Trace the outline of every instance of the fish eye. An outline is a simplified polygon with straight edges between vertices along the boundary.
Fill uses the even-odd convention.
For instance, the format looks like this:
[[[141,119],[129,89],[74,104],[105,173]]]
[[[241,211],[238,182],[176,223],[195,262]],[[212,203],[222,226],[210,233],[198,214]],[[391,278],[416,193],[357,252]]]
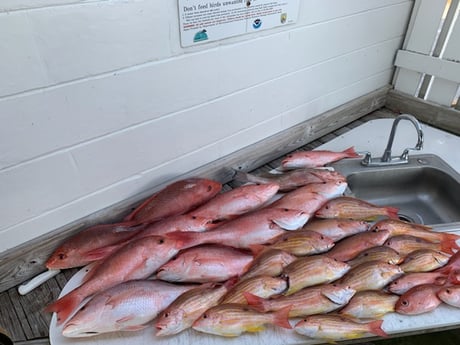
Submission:
[[[163,244],[164,243],[164,239],[162,238],[158,240],[159,245],[160,244]]]
[[[164,317],[167,318],[169,317],[169,313],[164,313]]]
[[[445,291],[446,291],[446,293],[450,294],[451,292],[451,290],[447,288]]]
[[[212,191],[212,189],[213,189],[211,185],[209,185],[207,189],[208,192]]]
[[[402,303],[403,306],[408,306],[409,304],[410,303],[406,300],[403,300]]]
[[[63,253],[59,253],[58,256],[58,257],[60,260],[64,260],[66,257],[67,256]]]
[[[197,217],[196,216],[192,216],[192,219],[197,219]]]
[[[203,318],[206,319],[208,317],[207,314],[203,314]]]

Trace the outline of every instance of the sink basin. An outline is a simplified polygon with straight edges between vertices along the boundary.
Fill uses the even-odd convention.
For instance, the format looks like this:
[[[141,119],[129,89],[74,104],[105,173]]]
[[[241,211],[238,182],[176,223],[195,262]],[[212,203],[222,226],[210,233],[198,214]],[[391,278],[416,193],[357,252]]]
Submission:
[[[416,223],[430,225],[451,223],[460,221],[460,175],[443,160],[438,156],[430,154],[412,155],[407,164],[393,166],[369,167],[361,165],[361,159],[345,159],[333,164],[333,167],[347,178],[348,188],[345,194],[359,198],[380,206],[393,206],[399,208],[400,219]]]

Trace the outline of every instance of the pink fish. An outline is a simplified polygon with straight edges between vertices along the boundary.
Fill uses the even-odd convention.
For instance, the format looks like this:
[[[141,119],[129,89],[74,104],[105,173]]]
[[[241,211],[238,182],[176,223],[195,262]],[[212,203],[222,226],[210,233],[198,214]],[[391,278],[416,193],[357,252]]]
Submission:
[[[231,246],[238,248],[249,248],[253,245],[266,243],[273,238],[286,232],[284,229],[297,229],[303,226],[309,217],[302,211],[277,208],[265,208],[241,216],[225,223],[212,230],[204,232],[172,232],[165,235],[175,239],[182,243],[183,249],[202,244],[208,243],[221,244]]]
[[[437,294],[441,290],[442,286],[434,284],[421,284],[423,285],[418,285],[410,289],[402,295],[400,297],[395,306],[395,311],[398,313],[408,315],[417,315],[431,311],[438,307],[442,302],[439,298]]]
[[[301,151],[295,152],[288,155],[282,160],[281,165],[283,169],[310,168],[316,167],[320,167],[333,162],[340,160],[344,158],[359,158],[360,156],[356,152],[353,146],[341,152],[336,152],[325,150]]]
[[[146,224],[139,224],[135,222],[123,222],[125,223],[105,224],[93,226],[86,229],[69,238],[54,251],[48,259],[45,266],[50,269],[63,269],[83,266],[93,261],[103,258],[104,257],[93,252],[94,250],[103,247],[110,247],[110,251],[106,250],[105,256],[110,254],[113,250],[138,234],[141,229],[145,228]]]
[[[243,214],[261,207],[269,201],[279,190],[279,185],[271,183],[259,185],[255,184],[244,185],[222,193],[218,195],[214,198],[194,211],[190,212],[191,215],[204,218],[211,219],[215,222],[235,218]]]
[[[47,306],[45,310],[49,312],[56,312],[58,324],[62,324],[86,297],[91,296],[97,292],[107,289],[126,281],[146,278],[153,274],[157,269],[171,258],[179,252],[177,241],[159,236],[149,236],[129,243],[105,259],[93,270],[85,277],[85,281],[78,287],[56,301]]]
[[[236,276],[240,276],[247,268],[254,258],[250,253],[227,246],[217,245],[202,245],[182,251],[175,257],[158,269],[156,276],[159,279],[171,282],[194,282],[198,283],[211,282],[219,282],[224,281]]]
[[[135,331],[143,329],[164,309],[170,305],[175,299],[185,292],[195,287],[194,285],[180,285],[152,280],[137,280],[123,283],[98,293],[65,324],[62,333],[66,337],[88,337],[110,332],[121,331]]]
[[[418,272],[406,274],[390,283],[388,286],[388,290],[393,293],[400,295],[404,294],[406,292],[412,288],[416,286],[425,284],[438,285],[442,285],[446,283],[447,279],[447,275],[441,272],[434,271],[432,272]]]
[[[125,218],[125,221],[148,222],[156,221],[167,217],[186,213],[203,204],[215,196],[221,191],[222,185],[218,182],[212,180],[200,178],[188,178],[170,184],[146,200]]]

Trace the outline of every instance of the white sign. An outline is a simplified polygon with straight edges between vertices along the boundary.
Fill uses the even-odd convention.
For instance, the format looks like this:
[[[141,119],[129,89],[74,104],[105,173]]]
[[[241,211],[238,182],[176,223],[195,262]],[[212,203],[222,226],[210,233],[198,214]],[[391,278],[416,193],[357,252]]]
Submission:
[[[298,14],[299,4],[299,0],[286,0],[282,1],[264,0],[223,0],[219,1],[207,0],[178,0],[181,38],[181,45],[185,47],[207,42],[223,39],[229,37],[282,26],[296,22]]]

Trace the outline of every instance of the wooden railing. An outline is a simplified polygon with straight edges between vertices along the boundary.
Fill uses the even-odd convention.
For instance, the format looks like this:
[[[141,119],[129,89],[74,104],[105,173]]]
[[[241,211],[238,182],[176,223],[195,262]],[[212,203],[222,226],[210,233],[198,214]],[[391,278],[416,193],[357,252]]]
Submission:
[[[460,110],[460,20],[459,16],[460,6],[460,0],[415,0],[412,16],[408,26],[407,33],[402,49],[397,52],[395,63],[397,69],[393,83],[395,90],[417,97],[426,101],[449,107],[456,110]],[[460,122],[460,112],[458,118]]]

